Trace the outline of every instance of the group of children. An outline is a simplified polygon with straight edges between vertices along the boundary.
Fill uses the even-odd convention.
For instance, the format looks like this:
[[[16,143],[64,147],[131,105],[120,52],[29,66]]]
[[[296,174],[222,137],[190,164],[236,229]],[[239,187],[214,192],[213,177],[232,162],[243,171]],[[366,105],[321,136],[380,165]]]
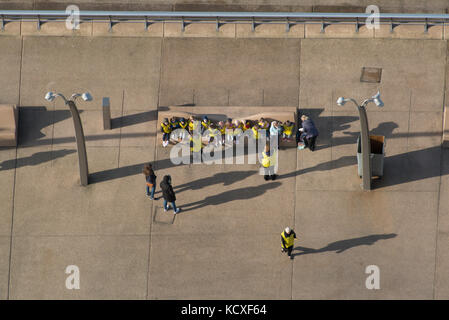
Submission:
[[[214,143],[216,146],[221,145],[239,143],[239,137],[248,130],[251,130],[250,134],[256,140],[260,138],[260,130],[266,130],[266,137],[275,136],[284,140],[291,141],[293,137],[295,124],[288,120],[284,122],[276,121],[272,121],[271,124],[264,118],[260,118],[259,121],[246,120],[242,121],[238,120],[233,120],[229,118],[225,121],[220,121],[215,123],[210,120],[205,115],[201,121],[192,116],[189,119],[172,117],[171,119],[165,118],[161,124],[161,132],[163,133],[162,142],[164,148],[170,143],[170,138],[179,142],[185,141],[187,133],[189,137],[192,146],[193,132],[199,128],[201,135],[205,133],[209,138],[209,143]]]

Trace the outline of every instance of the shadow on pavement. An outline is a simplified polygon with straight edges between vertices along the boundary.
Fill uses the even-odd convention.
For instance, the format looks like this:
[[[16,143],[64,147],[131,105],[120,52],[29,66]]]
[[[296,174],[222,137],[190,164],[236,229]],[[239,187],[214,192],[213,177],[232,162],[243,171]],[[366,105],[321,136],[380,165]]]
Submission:
[[[443,176],[449,174],[449,166],[444,164],[449,158],[449,151],[441,151],[441,146],[437,146],[415,151],[400,154],[387,157],[384,160],[384,176],[380,179],[374,179],[372,185],[373,189],[377,189],[425,179],[434,177]],[[338,159],[318,164],[318,165],[278,176],[278,179],[284,179],[316,171],[327,171],[344,167],[357,165],[357,159],[355,155],[353,156],[344,156]],[[444,152],[443,157],[443,163],[441,163],[441,153]],[[355,176],[358,168],[354,167],[354,174]]]
[[[216,173],[215,175],[208,177],[196,180],[183,184],[173,187],[177,194],[189,190],[198,190],[211,185],[222,184],[226,186],[239,182],[250,176],[258,173],[258,171],[253,170],[251,171],[240,171],[224,172]]]
[[[208,206],[212,206],[219,205],[233,201],[238,200],[246,200],[254,198],[262,195],[266,192],[273,189],[278,187],[282,184],[278,182],[272,182],[270,183],[265,183],[258,186],[242,188],[237,189],[224,192],[220,194],[207,197],[202,200],[194,202],[180,206],[182,208],[182,212],[192,211]]]
[[[151,121],[157,120],[158,116],[158,111],[161,111],[160,107],[158,110],[153,110],[127,115],[121,117],[113,118],[111,120],[111,127],[112,129],[121,128],[138,124],[146,122]]]
[[[0,171],[23,167],[26,166],[33,166],[62,157],[66,155],[71,154],[76,152],[76,150],[61,149],[63,150],[48,151],[44,152],[37,152],[31,156],[22,158],[14,159],[4,161],[0,163]]]
[[[363,237],[343,240],[330,243],[326,246],[320,249],[316,249],[298,246],[292,249],[296,251],[299,250],[303,252],[298,253],[294,253],[293,256],[326,252],[330,252],[341,253],[345,251],[354,247],[363,246],[369,246],[375,243],[380,240],[384,240],[393,238],[397,236],[397,234],[374,234],[376,235],[371,235]]]

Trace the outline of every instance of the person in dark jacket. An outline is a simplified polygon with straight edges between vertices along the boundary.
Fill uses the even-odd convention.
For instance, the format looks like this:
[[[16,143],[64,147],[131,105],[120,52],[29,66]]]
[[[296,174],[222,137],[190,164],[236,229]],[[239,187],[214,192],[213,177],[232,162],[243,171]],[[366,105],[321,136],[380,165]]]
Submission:
[[[156,185],[156,179],[157,177],[154,172],[152,168],[152,164],[145,164],[143,171],[144,176],[145,174],[146,184],[146,192],[147,196],[149,196],[151,200],[154,200],[154,196]]]
[[[166,174],[163,178],[163,180],[160,184],[164,200],[164,211],[166,211],[170,208],[168,204],[169,203],[171,203],[174,213],[175,214],[179,213],[180,209],[176,207],[175,200],[176,202],[176,197],[171,184],[171,176]]]
[[[306,147],[307,147],[312,151],[314,151],[315,147],[316,139],[319,134],[319,133],[316,127],[313,122],[308,116],[304,115],[301,117],[302,123],[302,128],[298,130],[301,132],[300,136],[300,140],[304,142],[305,146]]]

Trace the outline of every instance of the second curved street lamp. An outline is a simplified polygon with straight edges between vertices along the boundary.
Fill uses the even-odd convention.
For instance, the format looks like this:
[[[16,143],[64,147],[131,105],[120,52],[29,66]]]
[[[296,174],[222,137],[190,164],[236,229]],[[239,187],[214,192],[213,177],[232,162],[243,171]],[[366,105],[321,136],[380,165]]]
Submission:
[[[359,105],[356,100],[352,98],[348,98],[340,97],[337,100],[337,105],[342,106],[349,101],[353,102],[356,106],[359,112],[360,122],[361,137],[362,165],[362,188],[367,191],[371,190],[371,182],[372,176],[370,155],[371,151],[371,146],[370,142],[368,120],[366,112],[366,107],[369,102],[374,102],[377,107],[383,107],[384,104],[380,98],[380,92],[377,92],[375,95],[368,99],[365,99],[362,104]]]

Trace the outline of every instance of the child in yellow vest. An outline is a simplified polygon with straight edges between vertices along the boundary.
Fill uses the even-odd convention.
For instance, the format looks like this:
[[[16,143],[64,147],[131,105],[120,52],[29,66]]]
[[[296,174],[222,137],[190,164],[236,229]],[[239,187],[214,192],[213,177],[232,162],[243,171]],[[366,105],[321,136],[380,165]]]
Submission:
[[[283,131],[282,135],[283,137],[283,141],[288,140],[286,141],[290,141],[292,139],[294,128],[294,123],[293,123],[288,120],[283,124]]]
[[[229,143],[233,144],[234,136],[234,130],[235,128],[233,122],[232,124],[232,119],[228,118],[225,124],[226,130],[226,141]]]
[[[171,125],[168,120],[168,118],[164,118],[163,122],[161,124],[161,131],[163,134],[162,139],[162,143],[163,147],[166,147],[169,143],[170,139],[170,135],[172,131],[172,129]]]
[[[240,144],[239,143],[240,138],[243,133],[243,129],[244,125],[241,121],[237,120],[235,120],[234,123],[234,140],[236,144]]]
[[[226,128],[223,121],[219,121],[218,126],[218,130],[220,131],[221,135],[220,143],[221,145],[225,144]]]

